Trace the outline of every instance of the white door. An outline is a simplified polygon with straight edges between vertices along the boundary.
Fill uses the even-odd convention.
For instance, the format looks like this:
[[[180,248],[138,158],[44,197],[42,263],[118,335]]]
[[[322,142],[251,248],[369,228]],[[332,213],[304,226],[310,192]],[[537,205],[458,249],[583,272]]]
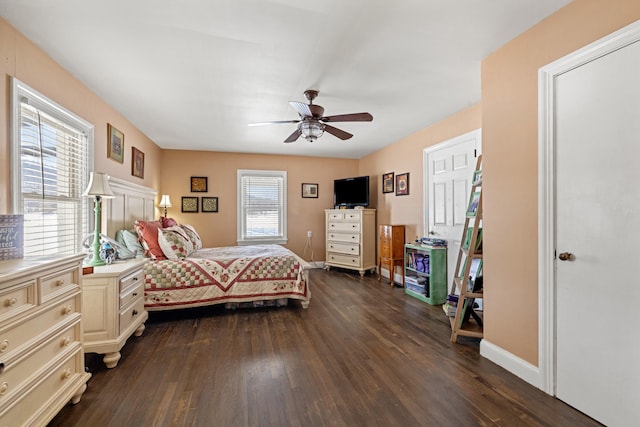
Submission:
[[[471,182],[476,163],[476,158],[481,152],[481,130],[476,130],[424,150],[424,165],[426,181],[424,186],[426,194],[424,198],[427,203],[426,209],[427,223],[424,228],[429,237],[448,240],[447,262],[448,284],[452,283],[459,248],[469,200]]]
[[[568,261],[556,260],[556,396],[608,426],[636,426],[640,417],[640,277],[636,268],[640,261],[640,227],[636,222],[640,220],[640,184],[637,160],[640,156],[640,41],[557,76],[556,82],[556,248],[558,256],[564,253],[572,254]]]

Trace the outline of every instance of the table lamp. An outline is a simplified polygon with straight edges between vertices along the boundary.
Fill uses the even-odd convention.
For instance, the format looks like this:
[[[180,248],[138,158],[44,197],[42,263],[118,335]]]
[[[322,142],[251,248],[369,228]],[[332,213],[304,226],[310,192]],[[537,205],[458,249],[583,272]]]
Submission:
[[[172,206],[169,195],[164,194],[163,196],[162,194],[161,200],[158,206],[158,207],[163,208],[164,208],[164,217],[167,218],[167,208]]]
[[[91,172],[89,184],[83,195],[86,197],[94,197],[95,224],[94,237],[92,247],[92,259],[88,261],[85,261],[85,264],[91,266],[98,266],[105,265],[105,261],[100,258],[100,243],[101,221],[101,198],[115,198],[114,194],[111,189],[108,182],[109,178],[106,174],[98,172]]]

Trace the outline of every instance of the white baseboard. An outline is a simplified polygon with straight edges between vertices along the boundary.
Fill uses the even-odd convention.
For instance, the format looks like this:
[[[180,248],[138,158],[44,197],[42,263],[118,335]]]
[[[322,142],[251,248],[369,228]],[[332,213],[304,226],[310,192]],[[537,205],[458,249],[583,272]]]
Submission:
[[[402,275],[400,274],[394,273],[394,283],[401,285],[403,281]],[[381,276],[387,279],[389,279],[389,272],[387,269],[381,268]]]
[[[311,261],[309,263],[313,269],[320,269],[324,268],[324,261]]]
[[[480,354],[498,365],[529,383],[537,388],[540,388],[539,372],[539,368],[505,350],[483,339],[480,343]]]

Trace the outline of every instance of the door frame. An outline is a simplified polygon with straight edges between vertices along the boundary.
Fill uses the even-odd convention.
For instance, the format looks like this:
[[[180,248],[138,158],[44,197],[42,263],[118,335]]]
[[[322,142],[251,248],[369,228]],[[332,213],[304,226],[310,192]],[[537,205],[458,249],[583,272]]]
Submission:
[[[556,347],[555,343],[556,329],[556,271],[555,266],[556,222],[556,180],[556,169],[555,156],[556,150],[555,127],[555,78],[560,75],[640,40],[640,20],[579,49],[539,69],[538,78],[538,115],[539,119],[538,134],[538,310],[538,388],[551,395],[556,395]]]

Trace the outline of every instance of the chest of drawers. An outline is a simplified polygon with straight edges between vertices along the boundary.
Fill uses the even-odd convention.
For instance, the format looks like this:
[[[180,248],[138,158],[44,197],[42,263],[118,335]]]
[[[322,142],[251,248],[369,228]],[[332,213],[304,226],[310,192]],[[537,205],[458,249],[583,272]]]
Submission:
[[[71,256],[37,257],[6,261],[0,261],[0,415],[1,425],[46,425],[68,401],[78,404],[91,374],[85,373],[82,334],[81,264],[85,254]]]
[[[332,266],[356,270],[362,275],[368,270],[374,271],[376,267],[375,250],[375,209],[326,209],[325,213],[326,219],[326,252],[325,265],[327,269]]]
[[[103,354],[103,361],[108,368],[114,368],[118,363],[121,357],[120,351],[131,335],[139,336],[143,333],[148,315],[144,307],[144,259],[136,259],[123,262],[117,262],[113,264],[94,268],[93,274],[85,275],[83,282],[84,330],[85,352]]]

